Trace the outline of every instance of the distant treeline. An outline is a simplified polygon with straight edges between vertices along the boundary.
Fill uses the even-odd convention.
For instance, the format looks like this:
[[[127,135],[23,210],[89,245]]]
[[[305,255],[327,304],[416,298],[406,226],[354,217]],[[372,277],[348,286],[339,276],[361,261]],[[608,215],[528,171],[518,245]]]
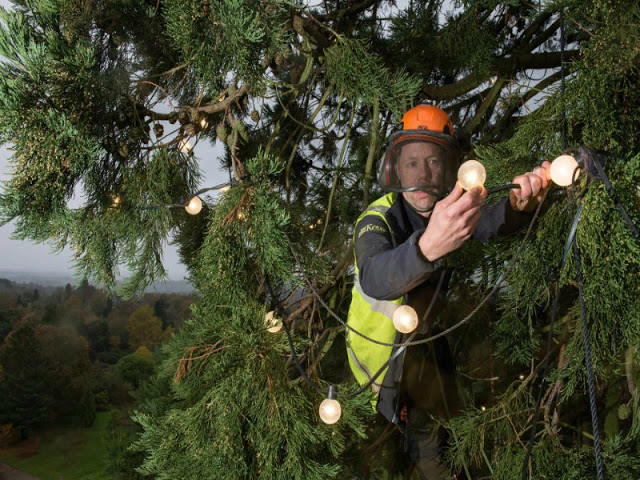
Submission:
[[[12,443],[26,437],[36,428],[57,425],[92,425],[96,410],[103,410],[112,405],[125,406],[133,400],[129,393],[154,372],[154,350],[191,316],[190,306],[194,300],[193,296],[170,294],[146,294],[141,298],[127,301],[112,297],[85,282],[75,289],[69,284],[56,288],[19,284],[0,278],[0,446]]]

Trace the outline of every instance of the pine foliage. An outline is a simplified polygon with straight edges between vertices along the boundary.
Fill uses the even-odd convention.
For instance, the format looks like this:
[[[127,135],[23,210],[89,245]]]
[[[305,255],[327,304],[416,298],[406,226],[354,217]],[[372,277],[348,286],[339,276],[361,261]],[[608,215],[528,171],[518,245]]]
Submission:
[[[564,0],[545,2],[467,0],[453,3],[418,0],[399,5],[387,0],[324,2],[315,6],[279,0],[135,0],[102,2],[31,0],[0,12],[0,141],[11,148],[11,175],[0,195],[0,222],[14,221],[14,236],[73,249],[79,275],[114,288],[121,268],[131,272],[120,292],[132,296],[165,275],[161,254],[167,240],[175,242],[200,296],[192,308],[194,316],[160,352],[154,378],[140,386],[135,419],[143,430],[133,445],[141,462],[136,473],[154,478],[366,478],[370,474],[406,474],[406,469],[380,465],[395,451],[388,441],[376,457],[379,434],[367,394],[341,400],[344,415],[338,425],[324,426],[317,417],[318,394],[302,380],[291,356],[285,334],[267,334],[264,315],[275,308],[289,327],[304,370],[323,390],[330,382],[346,393],[355,389],[346,361],[343,329],[312,294],[309,283],[337,314],[346,318],[353,279],[351,241],[353,223],[365,204],[376,197],[375,172],[384,141],[408,106],[427,100],[446,108],[459,127],[466,153],[485,162],[492,187],[564,152],[563,125],[567,125],[567,145],[607,150],[607,173],[634,222],[640,225],[640,92],[638,86],[640,8],[634,0]],[[453,472],[467,471],[475,478],[517,479],[520,473],[531,428],[537,428],[530,478],[595,478],[574,254],[559,268],[577,200],[585,206],[576,236],[582,255],[585,291],[607,479],[638,478],[639,434],[640,249],[601,182],[583,179],[572,194],[552,188],[530,238],[496,296],[469,322],[448,337],[457,361],[463,409],[443,424],[451,433],[446,455]],[[485,245],[469,244],[446,260],[452,268],[448,313],[436,321],[448,327],[468,314],[515,256],[525,230]],[[202,186],[198,157],[183,148],[186,140],[211,142],[224,153],[219,164],[234,175],[231,190],[208,197],[199,216],[188,216],[183,207]],[[561,294],[539,424],[532,426],[532,414],[544,363],[553,297]],[[566,28],[564,83],[560,71],[560,11]]]

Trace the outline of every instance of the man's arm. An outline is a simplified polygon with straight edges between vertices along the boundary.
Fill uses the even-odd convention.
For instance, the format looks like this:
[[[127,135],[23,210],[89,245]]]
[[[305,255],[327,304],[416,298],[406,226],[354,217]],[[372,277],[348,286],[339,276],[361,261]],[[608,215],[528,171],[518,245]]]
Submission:
[[[483,206],[480,220],[472,238],[485,242],[491,237],[505,235],[513,232],[525,224],[531,221],[535,209],[546,193],[551,184],[550,171],[551,166],[550,162],[546,161],[532,171],[515,177],[512,182],[521,188],[510,190],[508,199],[493,205]]]
[[[472,236],[473,239],[478,240],[484,243],[490,238],[494,236],[504,236],[514,232],[530,221],[534,213],[514,211],[508,198],[504,200],[494,204],[484,205],[482,208],[482,214],[479,222]]]
[[[430,262],[422,255],[418,246],[418,240],[424,230],[416,231],[403,243],[394,248],[391,233],[384,220],[377,215],[367,215],[356,225],[355,240],[355,253],[359,274],[359,281],[364,294],[379,300],[393,300],[405,294],[427,279],[433,271],[440,267],[441,261]]]

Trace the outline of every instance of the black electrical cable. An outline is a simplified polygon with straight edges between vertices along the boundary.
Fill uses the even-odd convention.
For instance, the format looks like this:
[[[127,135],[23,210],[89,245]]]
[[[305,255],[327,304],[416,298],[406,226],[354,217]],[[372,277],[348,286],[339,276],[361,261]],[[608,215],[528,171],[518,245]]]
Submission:
[[[409,340],[401,343],[392,343],[382,342],[367,336],[350,326],[335,313],[324,301],[306,277],[305,280],[316,297],[327,311],[338,321],[352,332],[370,342],[378,345],[394,347],[411,346],[423,344],[431,342],[448,334],[465,324],[476,314],[499,288],[503,281],[510,273],[513,269],[533,229],[533,226],[539,215],[548,193],[548,190],[539,203],[524,238],[510,262],[498,278],[491,289],[471,313],[458,322],[447,329],[434,335],[424,339],[413,341]],[[290,241],[287,236],[287,240],[290,249],[296,261],[300,264],[299,260],[296,253],[293,249]]]
[[[400,346],[369,380],[359,389],[350,393],[346,393],[336,392],[338,397],[352,398],[366,391],[395,359],[399,357],[406,348],[406,344]],[[308,385],[312,387],[317,392],[323,394],[323,390],[308,377],[298,359],[290,333],[285,321],[282,321],[294,362],[302,377]],[[423,324],[425,322],[434,306],[436,298],[439,294],[444,282],[445,272],[443,271],[440,277],[436,290],[426,311],[422,319]],[[273,291],[268,280],[266,280],[266,284],[271,296],[275,299]],[[409,340],[412,340],[418,334],[417,330],[410,335]],[[316,297],[326,306],[320,296]],[[287,236],[290,247],[291,245]],[[292,252],[295,256],[293,249]]]
[[[601,452],[601,448],[598,424],[598,420],[596,400],[594,375],[592,365],[589,337],[590,335],[587,320],[587,312],[584,298],[582,270],[580,255],[580,251],[576,241],[574,238],[573,249],[575,258],[581,313],[581,317],[585,354],[585,360],[587,372],[588,386],[591,416],[592,423],[598,480],[604,480],[604,473]]]
[[[414,192],[419,191],[429,194],[439,199],[443,199],[446,195],[442,194],[439,190],[425,186],[414,186],[410,187],[385,187],[384,190],[389,192],[396,193]]]
[[[425,186],[413,186],[415,187],[396,188],[390,187],[386,187],[385,191],[396,193],[412,192],[419,191],[430,194],[440,199],[444,198],[447,195],[442,195],[437,190],[429,188]],[[509,183],[511,184],[507,184],[494,187],[488,189],[488,194],[492,194],[501,191],[506,190],[517,189],[521,188],[519,184]]]
[[[606,191],[614,202],[620,213],[627,224],[632,234],[636,239],[640,239],[640,233],[628,214],[626,210],[617,195],[604,169],[596,155],[594,155],[593,158],[594,164],[597,170],[599,178],[603,181]]]
[[[358,390],[349,394],[344,394],[343,396],[348,398],[353,397],[367,390],[390,364],[406,349],[406,346],[400,346],[385,364],[371,377],[369,381]],[[436,290],[433,295],[430,303],[422,319],[422,324],[425,324],[428,317],[435,304],[435,302],[441,290],[446,275],[446,271],[442,271]],[[419,333],[419,329],[417,329],[408,337],[410,342]]]
[[[518,184],[510,183],[511,184],[507,184],[489,188],[487,190],[488,195],[490,195],[494,193],[506,190],[516,189],[520,189],[522,187]]]
[[[220,190],[226,187],[230,187],[232,185],[230,182],[226,182],[210,187],[206,187],[201,189],[197,191],[193,194],[188,197],[188,201],[189,200],[194,197],[202,194],[212,190]],[[137,208],[144,210],[148,210],[168,208],[184,208],[188,202],[183,203],[185,204],[179,203],[175,204],[153,205],[141,206]]]
[[[564,10],[560,10],[560,61],[561,83],[561,97],[563,104],[565,99],[565,70],[564,66],[565,54],[565,33]],[[567,150],[567,127],[566,108],[563,108],[562,119],[562,133],[563,149]]]
[[[539,390],[536,402],[530,436],[526,452],[522,470],[522,480],[526,480],[528,476],[527,473],[531,456],[533,445],[537,431],[537,424],[542,398],[546,383],[546,378],[548,371],[550,357],[549,353],[551,349],[554,332],[553,328],[556,320],[561,288],[558,284],[552,308],[551,318],[547,340],[545,361],[539,384]],[[568,236],[563,255],[558,272],[558,278],[565,264],[574,239],[577,231],[578,223],[582,213],[582,204],[580,204],[574,218],[573,223]]]
[[[208,191],[214,190],[218,190],[222,189],[226,187],[231,187],[232,183],[231,181],[227,182],[212,186],[213,187],[207,187],[199,190],[195,192],[192,196],[197,196],[202,194]]]

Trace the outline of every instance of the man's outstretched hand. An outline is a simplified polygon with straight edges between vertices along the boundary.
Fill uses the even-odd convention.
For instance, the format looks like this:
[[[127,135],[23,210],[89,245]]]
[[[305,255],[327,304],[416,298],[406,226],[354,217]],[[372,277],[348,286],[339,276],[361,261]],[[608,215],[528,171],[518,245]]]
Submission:
[[[457,249],[467,240],[471,237],[480,219],[481,213],[480,209],[487,196],[487,190],[480,186],[463,193],[461,186],[457,183],[450,194],[435,205],[426,229],[420,238],[418,245],[424,257],[430,261],[434,261]]]
[[[546,161],[532,171],[515,177],[512,183],[520,185],[520,189],[511,189],[509,197],[510,203],[512,208],[517,211],[528,212],[532,212],[538,205],[551,184],[550,169],[552,164],[548,161]]]

